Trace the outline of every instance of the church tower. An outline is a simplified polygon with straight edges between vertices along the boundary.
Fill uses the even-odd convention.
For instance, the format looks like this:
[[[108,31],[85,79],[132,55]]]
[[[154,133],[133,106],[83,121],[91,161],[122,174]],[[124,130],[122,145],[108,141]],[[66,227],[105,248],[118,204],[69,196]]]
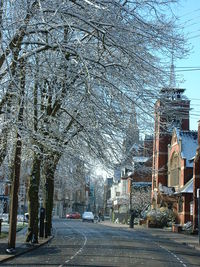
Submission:
[[[135,108],[133,108],[133,110],[130,116],[129,123],[126,131],[124,140],[123,145],[124,153],[125,157],[130,151],[134,144],[138,145],[139,143],[139,129],[138,129],[136,113]]]
[[[128,126],[126,130],[124,139],[123,144],[123,160],[122,165],[126,166],[128,168],[131,166],[132,162],[132,157],[137,155],[139,147],[139,130],[137,122],[137,117],[135,107],[133,107],[133,109],[131,113]]]
[[[154,203],[159,204],[159,200],[157,199],[159,188],[159,184],[162,184],[163,186],[167,186],[167,173],[168,151],[168,145],[171,141],[171,137],[173,128],[176,127],[182,130],[189,130],[189,118],[190,102],[184,94],[185,89],[177,88],[175,82],[175,78],[173,60],[172,61],[170,77],[170,82],[169,87],[161,89],[159,97],[155,104],[155,118],[154,131],[153,154],[152,179],[152,205],[154,201]]]

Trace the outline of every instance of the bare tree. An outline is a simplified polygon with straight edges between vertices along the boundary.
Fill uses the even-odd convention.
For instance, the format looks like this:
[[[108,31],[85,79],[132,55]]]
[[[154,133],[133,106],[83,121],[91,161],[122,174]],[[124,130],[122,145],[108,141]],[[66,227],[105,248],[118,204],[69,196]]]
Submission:
[[[48,211],[48,235],[51,224],[54,182],[54,174],[60,158],[66,152],[81,156],[90,155],[110,164],[119,156],[121,149],[122,137],[128,121],[132,104],[143,114],[149,114],[149,108],[157,95],[159,87],[165,85],[169,76],[161,59],[169,54],[173,45],[175,56],[184,55],[184,39],[179,34],[173,17],[170,17],[170,4],[177,1],[171,0],[124,1],[118,0],[109,1],[103,0],[94,1],[74,0],[65,1],[57,0],[28,0],[10,1],[0,1],[3,8],[0,19],[4,29],[1,33],[0,80],[2,87],[0,103],[0,111],[10,109],[8,119],[19,129],[11,109],[11,103],[17,111],[19,103],[16,99],[23,100],[15,80],[20,80],[17,63],[26,60],[25,99],[23,122],[20,129],[22,141],[26,140],[25,146],[34,153],[33,168],[30,178],[30,191],[35,182],[35,201],[38,202],[38,191],[40,176],[40,166],[47,184],[48,196],[46,207]],[[31,231],[28,240],[33,235],[37,235],[37,215],[34,223],[30,218]],[[33,180],[37,172],[37,183]],[[40,162],[35,165],[38,155]],[[38,204],[32,207],[37,210]],[[143,115],[140,120],[146,120]],[[23,17],[19,22],[19,16]]]

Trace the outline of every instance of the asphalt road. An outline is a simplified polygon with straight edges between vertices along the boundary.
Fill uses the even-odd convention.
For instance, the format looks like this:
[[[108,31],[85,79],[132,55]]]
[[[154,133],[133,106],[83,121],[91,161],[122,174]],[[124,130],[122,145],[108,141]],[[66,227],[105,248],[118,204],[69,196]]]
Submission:
[[[50,243],[30,252],[15,258],[12,260],[1,264],[1,266],[17,266],[21,267],[25,266],[34,267],[39,266],[46,267],[83,266],[98,267],[96,266],[106,267],[110,266],[117,267],[142,266],[154,267],[159,266],[170,266],[179,267],[200,266],[200,253],[197,251],[184,245],[180,245],[167,239],[156,238],[151,236],[149,233],[128,228],[124,229],[116,227],[111,227],[94,223],[90,223],[73,220],[60,219],[54,221],[54,238]]]

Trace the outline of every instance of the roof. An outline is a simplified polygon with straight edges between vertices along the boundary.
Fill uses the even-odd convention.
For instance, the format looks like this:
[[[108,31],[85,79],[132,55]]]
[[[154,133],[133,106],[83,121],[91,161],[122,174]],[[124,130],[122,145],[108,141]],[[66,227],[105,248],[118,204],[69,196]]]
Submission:
[[[133,161],[135,162],[142,163],[147,162],[149,159],[149,157],[137,156],[138,157],[133,157]]]
[[[179,131],[177,128],[176,131],[177,137],[179,142],[181,141],[182,146],[181,147],[181,154],[182,158],[186,159],[186,167],[193,167],[193,162],[191,159],[195,156],[197,147],[198,147],[198,135],[197,131]]]
[[[171,187],[165,186],[160,183],[159,184],[159,189],[160,193],[164,194],[169,195],[169,196],[174,194],[174,187]]]
[[[165,87],[160,90],[161,93],[170,92],[178,92],[176,91],[180,92],[179,91],[183,93],[184,91],[185,93],[185,89],[183,88],[177,88]]]
[[[181,189],[174,194],[191,193],[193,194],[193,178],[192,178],[181,188],[179,188]]]
[[[133,182],[132,186],[135,188],[142,188],[147,187],[152,185],[152,182]]]

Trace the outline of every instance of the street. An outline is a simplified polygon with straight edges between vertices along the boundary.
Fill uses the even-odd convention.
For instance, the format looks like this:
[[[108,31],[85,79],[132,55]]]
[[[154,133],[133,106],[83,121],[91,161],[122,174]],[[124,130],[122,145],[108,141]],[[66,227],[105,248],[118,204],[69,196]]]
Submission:
[[[22,255],[4,263],[0,266],[55,266],[59,267],[70,266],[91,266],[93,267],[98,266],[105,267],[109,266],[118,267],[141,266],[185,266],[200,266],[200,252],[184,245],[178,244],[166,238],[158,238],[151,236],[148,231],[134,229],[106,226],[101,224],[82,222],[78,220],[57,219],[53,221],[54,233],[54,238],[50,243],[28,253]]]

